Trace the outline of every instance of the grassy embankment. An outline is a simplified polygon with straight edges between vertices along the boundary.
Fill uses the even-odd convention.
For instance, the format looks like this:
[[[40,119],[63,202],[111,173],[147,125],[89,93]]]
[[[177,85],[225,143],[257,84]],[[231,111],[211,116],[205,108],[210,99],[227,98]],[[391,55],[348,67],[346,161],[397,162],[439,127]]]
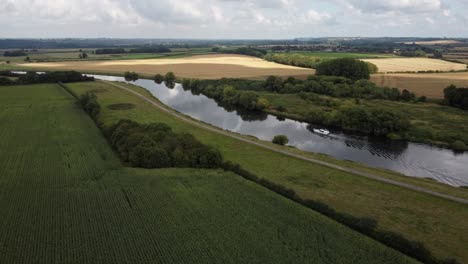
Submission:
[[[281,263],[287,262],[308,263],[313,260],[319,263],[414,263],[411,259],[297,204],[230,173],[217,170],[171,169],[149,170],[124,168],[114,154],[96,126],[70,95],[57,85],[0,86],[0,207],[2,211],[0,241],[1,249],[0,262],[5,263],[194,263],[246,263],[250,262]],[[80,84],[84,87],[94,87],[100,84]]]
[[[464,234],[468,227],[462,219],[468,218],[468,206],[394,186],[296,159],[251,145],[192,125],[181,121],[168,114],[158,110],[143,100],[135,96],[103,82],[96,82],[88,84],[74,84],[69,86],[77,93],[83,93],[90,90],[103,91],[96,94],[102,107],[102,119],[105,124],[110,124],[122,118],[126,118],[145,123],[158,121],[167,123],[176,131],[189,131],[201,141],[220,149],[226,159],[240,164],[246,169],[261,177],[293,189],[304,199],[320,200],[338,211],[350,214],[357,217],[365,217],[374,218],[378,221],[380,229],[394,231],[399,233],[410,239],[424,242],[438,257],[454,257],[466,261],[468,257],[465,246],[468,242],[467,238]],[[411,179],[388,171],[365,168],[378,175],[396,178],[455,195],[466,197],[466,190],[450,187],[427,180]],[[106,106],[117,103],[131,103],[138,107],[127,111],[110,111]],[[144,89],[132,85],[122,84],[143,94],[150,95]],[[291,149],[291,151],[328,160],[330,159],[322,155],[306,154],[298,150]],[[349,162],[334,161],[343,165],[362,168],[361,165]]]

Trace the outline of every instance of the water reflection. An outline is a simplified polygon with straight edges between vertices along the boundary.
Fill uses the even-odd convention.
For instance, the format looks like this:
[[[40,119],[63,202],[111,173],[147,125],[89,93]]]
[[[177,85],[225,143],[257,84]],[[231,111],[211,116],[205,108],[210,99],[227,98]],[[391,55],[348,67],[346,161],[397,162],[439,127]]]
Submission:
[[[313,133],[314,126],[309,124],[266,114],[244,111],[219,104],[203,95],[184,90],[180,84],[175,84],[171,90],[162,83],[157,85],[154,81],[140,79],[133,83],[148,90],[163,103],[182,113],[224,129],[270,141],[276,135],[283,134],[289,138],[289,145],[308,151],[327,154],[338,159],[355,161],[375,167],[388,169],[400,172],[407,175],[430,178],[453,185],[468,185],[468,153],[456,154],[452,151],[421,144],[409,143],[402,141],[394,141],[356,135],[345,134],[340,131],[332,131],[330,135],[326,136]],[[102,76],[96,76],[95,78],[116,81],[124,81],[122,77]]]

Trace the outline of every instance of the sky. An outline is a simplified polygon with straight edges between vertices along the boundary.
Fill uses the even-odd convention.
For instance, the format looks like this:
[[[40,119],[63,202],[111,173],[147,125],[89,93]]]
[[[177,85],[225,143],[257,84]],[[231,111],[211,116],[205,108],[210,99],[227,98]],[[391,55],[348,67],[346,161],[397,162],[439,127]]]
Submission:
[[[107,37],[112,38],[174,38],[219,39],[289,39],[299,37],[429,37],[468,37],[468,0],[277,0],[51,0],[0,0],[0,38],[64,38],[68,37],[83,38]]]

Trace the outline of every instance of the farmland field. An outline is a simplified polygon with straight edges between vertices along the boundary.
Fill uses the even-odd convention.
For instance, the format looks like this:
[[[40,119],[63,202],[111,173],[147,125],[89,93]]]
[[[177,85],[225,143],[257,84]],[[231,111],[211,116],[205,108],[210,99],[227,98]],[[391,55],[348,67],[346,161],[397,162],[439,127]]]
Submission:
[[[170,71],[174,72],[178,77],[194,78],[213,79],[225,77],[247,78],[264,77],[269,75],[292,76],[309,75],[315,72],[311,69],[306,69],[269,62],[263,60],[258,58],[240,55],[206,55],[202,56],[195,56],[187,58],[171,59],[122,60],[104,61],[61,62],[59,63],[30,63],[21,65],[35,68],[48,69],[52,70],[57,69],[71,69],[83,71],[105,72],[122,73],[126,71],[134,71],[141,74],[153,75],[157,73],[164,74]]]
[[[443,90],[450,85],[453,84],[459,87],[468,87],[468,72],[462,72],[458,73],[443,73],[421,74],[377,74],[371,76],[371,80],[378,85],[382,86],[395,87],[401,89],[406,89],[417,94],[419,96],[425,96],[438,99],[443,98]]]
[[[174,169],[151,170],[123,168],[93,122],[77,105],[75,100],[57,85],[41,85],[0,87],[0,206],[2,213],[0,220],[0,263],[287,263],[368,263],[415,263],[411,259],[318,214],[235,175],[216,170]],[[78,84],[80,86],[93,88],[95,84]]]
[[[0,62],[5,61],[9,61],[12,63],[24,63],[26,58],[29,57],[31,61],[40,62],[49,62],[72,61],[77,61],[112,60],[144,59],[166,58],[180,58],[203,54],[209,54],[211,50],[201,49],[175,49],[171,52],[163,53],[136,53],[114,54],[96,54],[92,53],[95,49],[82,49],[88,56],[86,59],[79,59],[80,52],[76,49],[43,49],[45,50],[31,51],[27,52],[27,56],[9,57],[4,57],[3,54],[4,50],[0,50]]]
[[[156,120],[167,123],[176,131],[180,132],[189,131],[201,141],[207,144],[217,147],[227,159],[240,164],[246,169],[261,177],[295,190],[302,198],[322,201],[339,211],[355,216],[374,218],[378,221],[380,229],[400,233],[413,240],[422,241],[439,257],[454,257],[464,260],[468,259],[467,253],[464,246],[468,241],[463,231],[468,227],[464,222],[459,220],[468,217],[468,208],[464,205],[452,202],[368,179],[348,173],[293,158],[257,147],[195,126],[176,119],[170,114],[157,110],[150,104],[140,98],[106,83],[96,82],[89,85],[75,84],[69,86],[76,93],[81,94],[89,90],[105,89],[106,92],[97,94],[99,102],[103,106],[102,121],[106,124],[110,124],[120,119],[125,118],[144,123],[152,122]],[[423,181],[405,177],[400,177],[401,181],[423,182],[436,188],[440,191],[456,189],[465,198],[466,190],[444,186],[430,181]],[[110,111],[106,106],[118,103],[129,103],[138,106],[128,111]],[[143,94],[148,94],[146,90],[127,84],[121,84]],[[369,170],[383,176],[394,177],[398,176],[376,170]],[[291,151],[305,155],[313,155],[284,147]],[[438,229],[428,229],[436,225]],[[321,158],[317,154],[314,158]],[[355,164],[349,166],[359,166]]]
[[[457,71],[466,70],[467,66],[464,64],[450,62],[436,59],[422,58],[386,58],[384,59],[362,59],[364,61],[374,64],[378,67],[378,71],[382,73],[399,72],[407,72],[430,71]]]

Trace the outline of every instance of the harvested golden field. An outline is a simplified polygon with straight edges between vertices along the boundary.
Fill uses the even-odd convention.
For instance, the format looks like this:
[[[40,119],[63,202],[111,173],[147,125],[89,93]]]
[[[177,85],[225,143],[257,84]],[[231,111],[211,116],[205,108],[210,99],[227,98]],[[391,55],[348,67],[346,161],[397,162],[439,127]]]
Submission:
[[[444,45],[457,44],[462,42],[455,40],[434,40],[432,41],[426,41],[408,42],[403,43],[406,44],[410,45],[414,43],[414,44],[419,45]]]
[[[443,90],[449,85],[453,84],[459,87],[468,87],[468,72],[461,72],[459,73],[443,73],[421,74],[380,74],[372,75],[371,80],[378,85],[406,89],[415,93],[419,96],[426,96],[429,98],[443,98]]]
[[[430,71],[458,71],[468,69],[466,64],[455,63],[437,59],[421,58],[383,58],[381,59],[364,59],[362,60],[377,65],[379,73],[402,72],[407,72]]]
[[[263,77],[271,75],[288,76],[301,76],[314,74],[314,70],[279,64],[248,56],[238,55],[228,55],[218,54],[216,55],[206,55],[183,58],[171,59],[118,60],[106,61],[79,61],[44,63],[28,63],[20,65],[40,69],[48,69],[52,70],[65,69],[71,69],[85,72],[90,71],[112,73],[122,73],[126,71],[133,71],[142,74],[152,75],[157,73],[164,74],[170,71],[174,72],[179,77],[191,78],[214,79],[226,77],[227,78],[254,78]]]

